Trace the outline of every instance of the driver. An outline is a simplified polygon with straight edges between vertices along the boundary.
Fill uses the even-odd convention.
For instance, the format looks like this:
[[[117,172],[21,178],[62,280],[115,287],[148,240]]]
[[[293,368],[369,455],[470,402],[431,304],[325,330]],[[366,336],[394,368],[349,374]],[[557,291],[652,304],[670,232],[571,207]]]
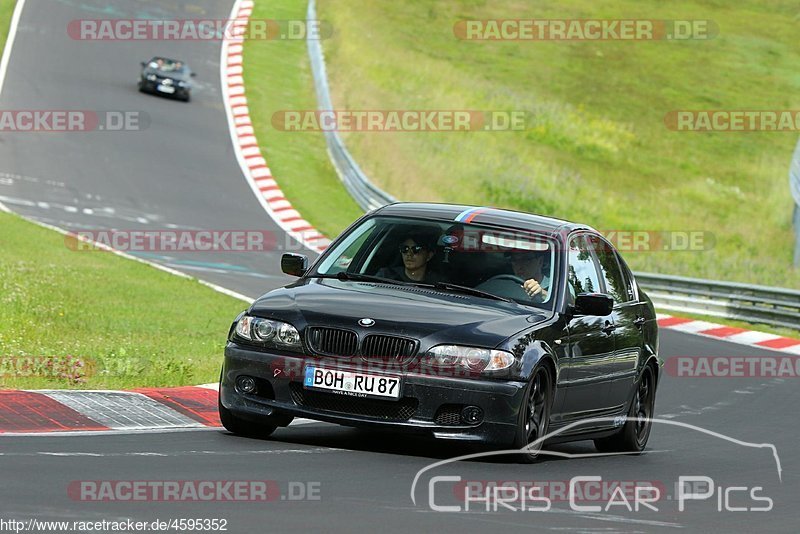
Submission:
[[[421,282],[432,283],[441,281],[441,276],[429,267],[429,263],[435,255],[435,237],[419,232],[406,234],[400,245],[398,251],[401,256],[403,267],[384,267],[377,272],[376,276],[407,282]]]
[[[547,300],[550,283],[550,278],[544,273],[544,265],[547,254],[546,252],[525,251],[521,250],[514,250],[505,253],[505,257],[510,260],[514,275],[520,278],[524,281],[521,287],[529,297],[538,297],[543,300]]]

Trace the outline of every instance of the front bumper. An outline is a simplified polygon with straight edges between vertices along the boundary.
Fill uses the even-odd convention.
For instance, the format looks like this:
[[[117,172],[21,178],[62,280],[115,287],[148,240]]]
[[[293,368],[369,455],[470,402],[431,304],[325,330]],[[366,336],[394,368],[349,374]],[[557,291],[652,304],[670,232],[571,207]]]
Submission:
[[[139,85],[142,90],[150,93],[162,95],[168,97],[179,97],[184,98],[190,94],[190,87],[183,87],[176,85],[171,85],[176,90],[172,93],[165,92],[157,90],[160,83],[147,80],[140,80]]]
[[[226,347],[220,390],[221,404],[239,417],[257,422],[271,416],[287,415],[352,426],[394,429],[423,434],[443,439],[461,440],[496,445],[511,445],[514,436],[526,384],[524,382],[433,376],[409,373],[403,373],[401,397],[398,401],[365,399],[307,390],[302,387],[304,363],[314,360],[308,357],[271,354],[230,343]],[[483,412],[483,420],[477,424],[466,424],[462,421],[453,421],[453,410],[456,414],[461,406],[478,406]],[[243,394],[235,388],[236,377],[246,375],[256,378],[259,386],[255,394]],[[443,413],[449,413],[447,424],[442,424]],[[369,371],[373,374],[399,374]]]

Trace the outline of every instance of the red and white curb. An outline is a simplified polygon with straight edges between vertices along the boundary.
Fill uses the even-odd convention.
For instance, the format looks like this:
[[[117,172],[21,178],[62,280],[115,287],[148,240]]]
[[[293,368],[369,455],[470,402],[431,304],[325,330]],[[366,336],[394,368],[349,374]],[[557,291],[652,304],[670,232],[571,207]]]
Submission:
[[[330,244],[329,240],[317,230],[294,209],[283,193],[276,181],[258,145],[248,107],[243,76],[243,47],[244,37],[234,37],[223,40],[220,63],[222,92],[233,146],[241,169],[251,188],[266,212],[285,232],[308,248],[316,252],[321,252]],[[252,13],[254,4],[253,0],[237,0],[234,5],[230,17],[235,28],[245,28]]]
[[[99,433],[125,434],[151,431],[155,432],[222,428],[218,413],[218,383],[195,386],[160,388],[140,388],[129,391],[99,390],[0,390],[0,436],[41,435],[53,434],[70,435],[81,435]],[[327,424],[304,418],[295,418],[290,426],[310,424]]]
[[[50,390],[23,391],[17,390],[0,390],[0,435],[29,434],[74,431],[140,431],[170,429],[192,429],[221,426],[217,411],[217,396],[216,385],[167,388],[142,388],[130,391]]]
[[[778,335],[723,325],[705,321],[678,317],[658,313],[657,319],[660,328],[666,328],[690,334],[698,335],[712,339],[723,340],[758,348],[778,351],[800,355],[800,339],[790,338]]]

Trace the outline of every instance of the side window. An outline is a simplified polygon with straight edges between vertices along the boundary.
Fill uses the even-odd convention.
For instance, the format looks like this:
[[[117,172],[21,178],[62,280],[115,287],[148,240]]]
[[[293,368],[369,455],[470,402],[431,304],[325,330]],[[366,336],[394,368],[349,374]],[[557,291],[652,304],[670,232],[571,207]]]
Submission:
[[[596,236],[589,235],[587,240],[599,263],[600,271],[605,283],[606,292],[611,295],[615,303],[623,303],[629,301],[627,286],[615,252],[607,242]]]
[[[570,292],[573,297],[581,293],[591,293],[600,291],[601,288],[595,263],[591,255],[584,236],[580,235],[572,238],[569,243],[568,266],[568,286]]]
[[[621,268],[624,280],[627,293],[627,301],[631,301],[636,300],[636,291],[635,291],[632,273],[627,265],[621,257],[618,252],[616,252],[617,260]]]

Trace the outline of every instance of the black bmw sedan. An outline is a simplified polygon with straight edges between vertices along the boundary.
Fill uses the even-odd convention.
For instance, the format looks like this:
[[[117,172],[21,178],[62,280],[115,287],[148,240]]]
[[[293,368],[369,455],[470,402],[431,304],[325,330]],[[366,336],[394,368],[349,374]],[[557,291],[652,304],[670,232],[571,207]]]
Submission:
[[[267,436],[297,416],[346,425],[385,428],[516,450],[523,461],[534,460],[544,443],[592,439],[600,451],[643,451],[648,440],[662,361],[658,355],[658,332],[654,307],[617,251],[596,231],[585,225],[501,209],[422,203],[396,203],[371,212],[352,224],[311,266],[303,255],[283,254],[282,271],[298,278],[294,283],[263,295],[235,320],[230,329],[220,381],[219,410],[224,427],[235,434]]]
[[[182,61],[160,57],[154,57],[150,61],[141,63],[142,69],[138,85],[139,91],[177,98],[186,102],[191,101],[192,79],[196,74]]]

